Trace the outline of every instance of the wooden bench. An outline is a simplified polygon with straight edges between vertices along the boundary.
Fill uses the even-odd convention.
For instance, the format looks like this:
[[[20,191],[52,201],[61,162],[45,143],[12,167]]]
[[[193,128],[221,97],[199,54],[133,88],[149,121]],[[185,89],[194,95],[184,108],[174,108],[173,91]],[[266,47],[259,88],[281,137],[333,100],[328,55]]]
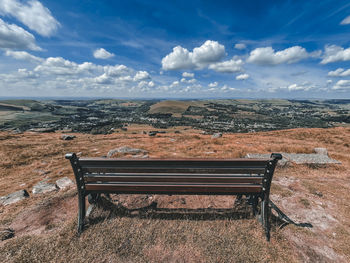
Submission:
[[[118,159],[96,158],[78,158],[75,153],[69,153],[64,157],[70,160],[75,175],[78,192],[79,211],[78,216],[78,234],[82,232],[84,226],[85,210],[85,199],[89,194],[89,199],[93,201],[102,193],[133,194],[160,194],[171,195],[175,194],[184,195],[246,195],[250,198],[254,213],[257,211],[258,202],[261,201],[260,217],[264,228],[267,240],[270,240],[270,221],[269,196],[272,178],[277,162],[283,157],[279,154],[273,153],[269,159],[234,159]]]

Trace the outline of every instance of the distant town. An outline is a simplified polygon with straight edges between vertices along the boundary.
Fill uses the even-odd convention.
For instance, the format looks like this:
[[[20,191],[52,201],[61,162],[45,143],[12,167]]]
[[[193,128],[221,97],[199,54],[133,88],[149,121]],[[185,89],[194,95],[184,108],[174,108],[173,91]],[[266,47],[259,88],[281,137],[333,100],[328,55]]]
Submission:
[[[163,100],[114,100],[100,99],[96,100],[0,100],[0,130],[19,132],[27,131],[50,132],[60,130],[72,132],[79,132],[95,134],[106,134],[115,132],[119,130],[126,130],[129,124],[142,124],[149,125],[157,129],[164,129],[181,126],[191,127],[208,133],[217,132],[251,132],[299,128],[323,128],[339,126],[350,126],[350,100],[285,100],[281,99],[267,100]]]

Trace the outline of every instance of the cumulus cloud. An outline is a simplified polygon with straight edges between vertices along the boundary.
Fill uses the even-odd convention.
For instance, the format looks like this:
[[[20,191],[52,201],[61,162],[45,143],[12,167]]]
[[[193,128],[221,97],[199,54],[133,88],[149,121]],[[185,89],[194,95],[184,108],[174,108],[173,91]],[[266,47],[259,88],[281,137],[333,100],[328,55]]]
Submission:
[[[275,50],[271,47],[257,48],[250,52],[250,54],[247,60],[248,62],[257,64],[262,65],[275,65],[285,63],[289,64],[294,63],[307,58],[314,55],[309,54],[305,49],[299,46],[295,46],[279,51],[275,52]]]
[[[218,41],[207,40],[202,46],[194,48],[193,51],[192,57],[194,64],[195,64],[199,66],[206,65],[210,63],[216,62],[222,59],[225,55],[225,47],[217,42]]]
[[[183,83],[188,83],[192,84],[196,82],[197,80],[193,78],[194,79],[190,79],[182,78],[180,81]]]
[[[115,56],[114,54],[109,52],[106,50],[102,48],[98,49],[97,49],[93,52],[93,56],[98,59],[107,59]]]
[[[148,72],[146,71],[138,71],[134,77],[134,81],[140,81],[150,79],[150,76]]]
[[[343,25],[345,25],[350,24],[350,16],[348,16],[342,20],[340,24]]]
[[[167,70],[193,69],[198,68],[202,68],[206,66],[211,63],[219,61],[225,56],[225,47],[216,41],[208,40],[203,44],[199,47],[194,48],[192,52],[180,46],[174,47],[172,52],[165,56],[162,60],[162,69]]]
[[[321,64],[326,64],[334,62],[342,61],[346,61],[350,60],[350,48],[345,49],[341,47],[334,45],[330,45],[325,47],[325,51],[324,54],[323,59],[321,62]]]
[[[162,59],[162,69],[167,70],[190,69],[195,67],[194,63],[192,61],[192,53],[191,53],[186,49],[180,46],[173,47],[173,51]]]
[[[22,28],[18,26],[13,24],[9,24],[5,22],[0,18],[0,48],[13,49],[19,49],[40,50],[42,49],[35,44],[35,38],[33,35]]]
[[[289,85],[286,89],[289,91],[307,91],[311,89],[315,88],[315,86],[308,82],[305,82],[301,84],[296,84],[296,83]]]
[[[194,73],[191,73],[186,72],[182,73],[182,76],[185,77],[193,78],[194,77]]]
[[[237,59],[233,58],[231,60],[220,62],[209,65],[209,69],[211,69],[218,72],[227,73],[231,73],[240,72],[243,70],[242,67],[244,63],[241,59]]]
[[[32,30],[43,36],[49,36],[53,35],[60,25],[58,21],[52,16],[50,10],[42,5],[39,1],[33,0],[23,3],[17,0],[0,0],[0,14],[5,15],[11,16],[15,18]]]
[[[339,68],[334,71],[332,71],[328,72],[328,76],[335,77],[343,77],[350,76],[350,69],[346,70],[343,69],[343,68]]]
[[[233,88],[225,84],[221,89],[221,91],[226,92],[232,91],[236,91],[238,89],[234,88]]]
[[[6,56],[9,56],[19,60],[25,60],[31,62],[39,63],[43,61],[45,60],[39,57],[35,57],[37,56],[32,55],[25,51],[15,51],[7,50],[5,53]]]
[[[234,47],[237,49],[241,50],[246,49],[246,45],[242,43],[237,43],[237,45],[236,43]]]
[[[88,73],[97,68],[98,66],[95,65],[87,62],[80,64],[66,60],[61,57],[50,57],[46,59],[40,64],[41,65],[36,66],[34,70],[35,72],[39,72],[44,74],[57,75],[73,75],[85,73]]]
[[[208,86],[208,87],[213,88],[217,87],[218,86],[218,82],[212,82],[214,83],[210,83]]]
[[[249,75],[247,74],[241,74],[237,76],[236,75],[236,80],[245,80],[249,78]]]
[[[350,90],[350,80],[340,80],[331,88],[334,90]]]

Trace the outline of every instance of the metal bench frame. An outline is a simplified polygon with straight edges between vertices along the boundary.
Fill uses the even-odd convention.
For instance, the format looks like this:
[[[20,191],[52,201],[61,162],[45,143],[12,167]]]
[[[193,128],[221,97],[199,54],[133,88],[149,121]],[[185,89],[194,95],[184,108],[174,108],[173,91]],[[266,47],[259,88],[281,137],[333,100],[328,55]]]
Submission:
[[[134,194],[163,194],[170,195],[174,194],[209,195],[247,195],[255,215],[258,211],[257,206],[261,199],[261,209],[260,220],[265,231],[266,239],[270,241],[270,214],[269,197],[272,178],[278,161],[282,158],[281,154],[273,153],[269,159],[248,159],[244,158],[236,159],[120,159],[94,158],[78,158],[75,153],[67,153],[65,158],[70,160],[77,184],[79,209],[78,216],[78,235],[83,231],[86,208],[85,200],[88,195],[90,204],[96,201],[101,193]]]

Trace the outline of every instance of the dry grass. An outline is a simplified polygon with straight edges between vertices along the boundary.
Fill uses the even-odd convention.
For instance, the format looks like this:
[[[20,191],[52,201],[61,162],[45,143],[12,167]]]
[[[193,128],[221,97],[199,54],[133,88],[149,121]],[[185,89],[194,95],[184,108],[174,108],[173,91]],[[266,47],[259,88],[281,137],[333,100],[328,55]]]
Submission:
[[[301,129],[245,134],[225,134],[217,140],[193,130],[182,130],[180,134],[172,132],[151,137],[140,133],[145,127],[130,127],[127,132],[104,135],[77,134],[75,141],[61,141],[59,133],[45,134],[30,133],[18,134],[0,133],[0,196],[25,188],[30,192],[33,185],[45,178],[54,181],[64,176],[73,177],[69,164],[63,157],[66,152],[81,152],[81,156],[105,156],[110,149],[122,146],[141,148],[149,151],[149,157],[162,158],[200,157],[209,158],[226,158],[243,157],[246,153],[291,152],[310,153],[314,147],[326,147],[331,157],[341,161],[341,165],[314,168],[302,165],[277,169],[272,190],[273,200],[288,215],[297,221],[313,223],[313,229],[298,228],[290,225],[281,229],[274,227],[270,244],[265,241],[262,229],[257,220],[243,213],[222,215],[214,209],[231,209],[234,201],[233,197],[195,196],[115,196],[119,204],[126,208],[123,212],[100,208],[93,212],[89,226],[79,239],[75,234],[77,206],[75,189],[32,197],[14,205],[0,207],[0,225],[15,228],[17,237],[0,243],[0,258],[6,262],[67,262],[67,258],[74,262],[91,261],[108,262],[295,262],[301,261],[322,262],[346,262],[350,260],[350,224],[348,220],[350,213],[349,199],[350,179],[350,128],[314,129]],[[158,202],[158,207],[174,211],[169,214],[141,213],[136,208],[146,206],[154,201]],[[180,208],[193,209],[210,208],[212,214],[203,214],[188,216]],[[130,133],[137,130],[137,134]]]

